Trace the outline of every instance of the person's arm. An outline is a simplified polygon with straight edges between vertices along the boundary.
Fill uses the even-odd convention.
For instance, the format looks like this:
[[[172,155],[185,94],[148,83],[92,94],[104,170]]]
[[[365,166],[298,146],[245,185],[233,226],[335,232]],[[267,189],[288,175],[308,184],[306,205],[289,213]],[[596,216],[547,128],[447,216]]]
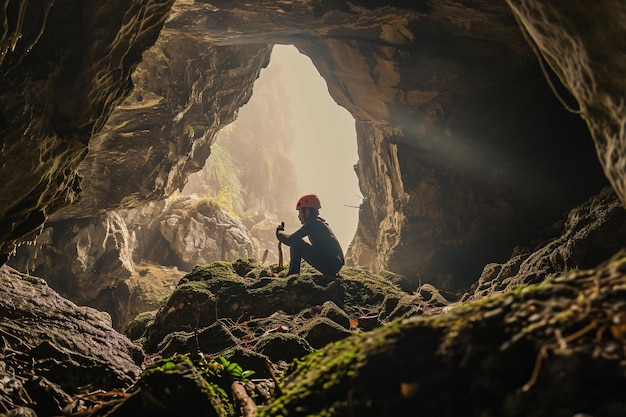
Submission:
[[[287,233],[283,230],[277,229],[276,234],[278,240],[284,244],[291,246],[295,242],[303,238],[309,234],[309,230],[310,226],[308,228],[309,223],[305,223],[301,228],[297,230],[292,234]]]

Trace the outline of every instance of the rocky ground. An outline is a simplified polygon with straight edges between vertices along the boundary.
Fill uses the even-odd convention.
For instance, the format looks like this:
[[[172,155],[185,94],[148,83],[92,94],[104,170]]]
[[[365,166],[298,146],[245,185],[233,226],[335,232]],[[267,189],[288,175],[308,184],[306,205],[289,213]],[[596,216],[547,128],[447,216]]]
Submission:
[[[418,287],[399,275],[386,272],[377,275],[360,268],[344,267],[338,277],[327,277],[304,265],[301,275],[286,276],[286,269],[251,258],[200,264],[189,273],[140,262],[127,286],[111,292],[108,303],[119,306],[117,317],[72,303],[55,292],[45,281],[4,266],[0,270],[0,403],[9,415],[138,416],[367,416],[396,415],[460,416],[622,416],[626,411],[622,393],[625,388],[626,294],[626,255],[614,233],[626,228],[626,214],[609,188],[572,211],[526,247],[516,248],[508,262],[488,264],[476,284],[463,294],[448,294],[427,283]],[[122,327],[118,324],[135,311],[144,311]]]
[[[140,372],[178,355],[187,355],[183,361],[201,360],[208,364],[221,356],[255,372],[254,390],[266,392],[265,402],[275,395],[275,376],[282,374],[287,364],[330,343],[382,325],[398,317],[443,308],[448,302],[429,286],[414,293],[402,278],[393,274],[373,275],[363,270],[347,268],[335,279],[315,274],[315,270],[304,268],[302,275],[286,277],[283,269],[263,267],[255,259],[244,259],[233,262],[218,262],[197,267],[180,281],[171,295],[158,310],[139,315],[128,327],[128,338],[112,328],[110,317],[93,309],[77,306],[58,295],[41,279],[25,275],[5,266],[2,271],[1,331],[2,337],[2,403],[7,410],[20,406],[31,407],[40,416],[93,412],[111,401],[116,402],[126,398],[141,384]]]
[[[626,251],[596,268],[569,272],[536,285],[526,285],[473,301],[462,302],[446,299],[431,285],[411,289],[401,277],[391,274],[378,275],[347,267],[335,278],[325,277],[306,267],[300,275],[286,276],[284,270],[249,259],[200,265],[180,281],[171,295],[157,311],[141,314],[129,325],[128,338],[111,329],[107,316],[94,310],[76,306],[53,293],[42,280],[2,268],[1,300],[2,370],[0,393],[5,410],[28,406],[38,415],[141,416],[357,416],[406,415],[454,416],[622,416],[626,410],[623,394],[626,384]]]

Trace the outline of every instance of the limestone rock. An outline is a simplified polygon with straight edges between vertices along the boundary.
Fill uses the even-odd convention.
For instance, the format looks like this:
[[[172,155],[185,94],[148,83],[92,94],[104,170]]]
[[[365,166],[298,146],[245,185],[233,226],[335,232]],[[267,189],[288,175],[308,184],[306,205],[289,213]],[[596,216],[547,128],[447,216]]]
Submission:
[[[32,245],[22,245],[18,250],[19,255],[11,258],[10,265],[22,271],[29,272],[37,276],[46,277],[50,285],[62,295],[80,304],[88,303],[97,298],[101,291],[129,278],[134,270],[133,252],[135,244],[135,238],[129,230],[125,221],[118,213],[112,212],[100,218],[87,218],[67,223],[62,221],[51,223],[43,230],[41,235]]]
[[[42,279],[21,274],[4,265],[0,270],[0,329],[3,335],[0,356],[1,369],[0,378],[4,381],[0,386],[3,405],[7,407],[11,404],[32,406],[31,399],[35,401],[35,411],[40,415],[60,415],[62,408],[70,403],[70,396],[90,391],[95,386],[104,390],[120,390],[129,387],[139,375],[140,370],[133,360],[140,358],[140,348],[112,328],[110,319],[106,314],[87,307],[80,307],[58,295]],[[24,386],[23,390],[10,388]],[[9,384],[8,375],[14,381]]]
[[[76,302],[99,308],[110,313],[116,328],[121,331],[136,314],[157,308],[173,289],[173,284],[196,265],[223,259],[233,259],[255,255],[258,250],[242,223],[196,196],[191,196],[175,200],[166,206],[164,202],[154,202],[135,209],[113,211],[101,217],[97,217],[51,222],[34,244],[20,246],[10,265],[38,276],[49,276],[48,282],[56,291]]]
[[[341,340],[317,351],[291,367],[285,376],[280,395],[262,408],[260,416],[308,416],[323,413],[335,417],[411,415],[448,416],[468,415],[496,415],[506,417],[533,415],[544,416],[600,415],[610,417],[619,417],[626,406],[622,391],[626,387],[623,312],[625,253],[621,253],[595,269],[574,271],[536,286],[531,286],[456,307],[444,314],[428,317],[418,316]]]
[[[131,1],[121,0],[93,2],[86,6],[80,1],[33,3],[25,0],[0,5],[0,16],[5,23],[0,38],[0,133],[2,137],[0,207],[1,228],[0,235],[0,257],[4,261],[18,239],[39,228],[50,214],[77,200],[81,187],[76,169],[87,153],[89,141],[103,126],[111,112],[132,90],[131,74],[141,60],[143,52],[155,42],[173,1]]]
[[[257,251],[249,234],[242,223],[210,203],[195,196],[177,198],[155,221],[159,224],[158,229],[162,238],[166,241],[177,260],[176,265],[185,270],[190,270],[195,266],[221,260],[232,260],[256,256]]]
[[[608,187],[601,192],[570,212],[559,230],[551,230],[561,235],[544,237],[534,249],[520,248],[508,262],[501,264],[490,264],[486,266],[472,294],[472,298],[479,298],[515,288],[520,285],[539,283],[549,277],[559,275],[574,269],[588,269],[603,262],[622,249],[626,241],[626,211],[612,188]]]

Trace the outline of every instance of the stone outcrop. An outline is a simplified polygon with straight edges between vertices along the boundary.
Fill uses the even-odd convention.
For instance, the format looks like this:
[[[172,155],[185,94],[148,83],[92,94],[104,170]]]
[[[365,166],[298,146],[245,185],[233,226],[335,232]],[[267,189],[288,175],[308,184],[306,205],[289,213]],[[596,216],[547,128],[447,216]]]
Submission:
[[[431,317],[415,317],[331,344],[295,364],[284,378],[280,395],[261,408],[260,416],[307,416],[325,414],[336,417],[360,416],[403,415],[452,416],[466,415],[529,416],[560,416],[591,415],[620,417],[626,407],[622,393],[626,385],[624,374],[625,340],[624,312],[625,254],[621,254],[595,269],[575,271],[540,284],[453,308],[447,313]]]
[[[623,8],[613,6],[615,0],[598,3],[593,14],[586,11],[583,2],[559,2],[545,9],[536,1],[454,3],[442,0],[388,5],[365,2],[301,2],[297,3],[218,1],[207,3],[180,1],[173,6],[155,47],[146,52],[139,67],[140,54],[154,42],[171,2],[92,5],[88,9],[52,3],[47,10],[16,1],[2,10],[10,28],[2,36],[2,125],[6,179],[3,185],[3,253],[9,254],[12,242],[36,228],[54,211],[57,219],[88,216],[117,207],[132,207],[146,200],[162,198],[184,183],[187,174],[199,169],[217,130],[234,119],[238,107],[249,99],[254,79],[268,60],[272,43],[290,43],[309,56],[327,82],[332,96],[356,118],[359,149],[358,176],[365,200],[357,235],[348,253],[352,262],[377,270],[390,269],[414,280],[452,289],[464,288],[476,280],[485,264],[506,259],[512,247],[529,241],[533,234],[607,184],[592,146],[595,139],[613,186],[619,183],[620,151],[623,89],[621,55],[607,53],[614,47],[601,36],[623,42]],[[82,159],[83,201],[58,213],[60,207],[75,201],[78,190],[75,170]],[[566,111],[553,92],[580,105],[586,123]],[[541,71],[537,57],[527,39],[534,43],[556,73]],[[37,144],[22,152],[24,134]],[[79,29],[68,10],[82,12]],[[545,78],[564,83],[550,87]],[[131,69],[136,89],[130,94]],[[21,10],[29,17],[20,27]],[[530,35],[526,38],[517,19]],[[568,56],[585,62],[558,58]]]
[[[166,204],[162,201],[144,205],[139,209],[110,211],[104,218],[100,217],[49,222],[35,243],[20,247],[18,256],[8,261],[11,266],[40,277],[49,277],[48,282],[56,291],[78,303],[97,307],[111,314],[115,327],[120,330],[137,314],[155,307],[170,293],[172,280],[176,281],[195,266],[223,259],[228,260],[257,256],[257,245],[241,222],[211,204],[208,200],[193,195],[173,199]],[[148,283],[145,290],[140,288],[139,281],[146,281],[151,278],[156,282]],[[148,296],[144,302],[140,302],[151,291],[156,292],[156,296]]]
[[[127,389],[138,377],[141,368],[134,362],[142,357],[140,348],[112,328],[110,319],[106,314],[88,307],[80,307],[58,295],[42,279],[24,275],[4,265],[0,270],[0,331],[2,335],[0,349],[0,401],[5,410],[20,406],[32,407],[40,416],[63,415],[63,408],[72,404],[72,396],[90,392],[95,386],[99,390],[110,391]]]
[[[612,188],[607,187],[598,195],[593,197],[580,206],[572,210],[564,221],[557,222],[540,236],[534,247],[516,247],[512,257],[503,264],[494,263],[486,265],[472,292],[468,293],[473,298],[478,299],[524,285],[540,283],[548,277],[554,277],[575,269],[589,269],[599,264],[621,250],[626,242],[626,211]]]
[[[119,105],[132,89],[131,74],[141,60],[143,52],[155,42],[173,1],[131,1],[121,0],[93,2],[86,5],[79,1],[35,3],[21,0],[3,3],[0,7],[0,19],[3,23],[0,35],[0,134],[2,138],[0,200],[0,253],[3,261],[12,250],[14,242],[40,227],[48,215],[77,200],[80,188],[77,168],[86,155],[90,140],[105,124],[113,108]]]
[[[196,265],[209,263],[219,260],[234,260],[239,258],[256,257],[258,253],[258,249],[243,224],[215,206],[205,199],[193,195],[174,199],[160,216],[156,217],[148,227],[158,234],[153,239],[147,238],[143,248],[138,251],[138,257],[142,258],[141,253],[147,254],[142,257],[156,262],[168,259],[182,270],[190,271]],[[149,233],[148,229],[143,233]],[[160,254],[159,248],[163,250]]]
[[[81,201],[56,214],[55,218],[91,216],[114,209],[138,207],[146,202],[161,199],[170,195],[185,185],[188,175],[201,169],[210,154],[210,148],[219,130],[233,121],[239,108],[248,101],[252,93],[252,84],[269,60],[270,46],[247,45],[216,47],[205,40],[197,40],[163,31],[155,45],[144,53],[144,59],[133,75],[134,92],[114,110],[103,128],[90,142],[90,152],[79,168],[79,174],[83,177]]]
[[[302,274],[286,276],[287,270],[264,267],[253,259],[241,259],[234,262],[218,262],[199,266],[182,278],[171,295],[155,314],[138,316],[129,326],[128,335],[141,342],[146,353],[169,356],[175,353],[193,353],[195,348],[207,353],[225,350],[241,345],[257,346],[257,352],[267,354],[273,341],[263,341],[271,333],[289,333],[290,342],[297,335],[296,346],[308,346],[309,351],[289,357],[284,356],[279,359],[288,362],[311,351],[311,346],[318,348],[338,337],[346,337],[355,331],[358,325],[351,326],[351,321],[372,314],[374,327],[398,318],[411,315],[420,307],[431,312],[449,303],[442,298],[408,293],[398,285],[403,279],[392,274],[380,275],[349,267],[344,268],[336,278],[326,277],[309,267],[305,267]],[[406,305],[412,305],[413,310],[407,309]]]

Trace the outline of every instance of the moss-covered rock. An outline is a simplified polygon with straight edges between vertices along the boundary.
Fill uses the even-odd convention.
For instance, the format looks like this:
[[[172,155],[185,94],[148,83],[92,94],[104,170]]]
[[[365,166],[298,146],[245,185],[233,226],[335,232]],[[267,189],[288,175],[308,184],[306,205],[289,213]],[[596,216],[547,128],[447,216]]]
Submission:
[[[259,339],[255,345],[254,350],[269,357],[272,362],[277,362],[282,361],[289,362],[302,357],[314,351],[313,347],[303,338],[297,335],[289,333],[284,333],[279,331],[266,334]]]
[[[307,341],[309,345],[315,349],[321,348],[332,342],[343,339],[351,335],[351,331],[328,318],[323,316],[313,318],[309,321],[300,329],[299,334],[302,337]]]
[[[386,326],[333,343],[294,363],[284,380],[281,395],[260,411],[260,416],[381,416],[410,415],[441,416],[623,416],[626,409],[626,309],[626,252],[596,269],[573,272],[538,285],[522,287],[500,295],[461,305],[443,314],[398,320]]]
[[[208,365],[204,362],[195,362],[183,355],[178,355],[169,358],[160,360],[152,364],[144,370],[139,381],[131,391],[131,395],[114,408],[108,417],[143,416],[173,416],[224,417],[233,415],[233,408],[224,387],[228,383],[220,384],[207,373]]]
[[[263,268],[255,259],[249,258],[230,262],[218,262],[199,266],[182,278],[174,292],[159,310],[146,331],[145,351],[155,353],[164,346],[163,339],[174,332],[185,332],[189,335],[212,325],[218,320],[230,320],[233,334],[243,339],[256,339],[260,334],[251,326],[260,325],[259,321],[278,312],[294,317],[307,310],[311,313],[309,317],[299,316],[300,321],[288,327],[299,327],[303,321],[320,314],[327,316],[350,330],[350,317],[357,317],[365,312],[379,313],[383,300],[393,299],[398,300],[408,294],[386,278],[357,268],[344,268],[338,277],[324,276],[306,265],[299,275],[286,276],[283,270],[277,275],[274,268]],[[275,323],[264,321],[269,328],[282,323]],[[133,334],[141,333],[137,329]]]

